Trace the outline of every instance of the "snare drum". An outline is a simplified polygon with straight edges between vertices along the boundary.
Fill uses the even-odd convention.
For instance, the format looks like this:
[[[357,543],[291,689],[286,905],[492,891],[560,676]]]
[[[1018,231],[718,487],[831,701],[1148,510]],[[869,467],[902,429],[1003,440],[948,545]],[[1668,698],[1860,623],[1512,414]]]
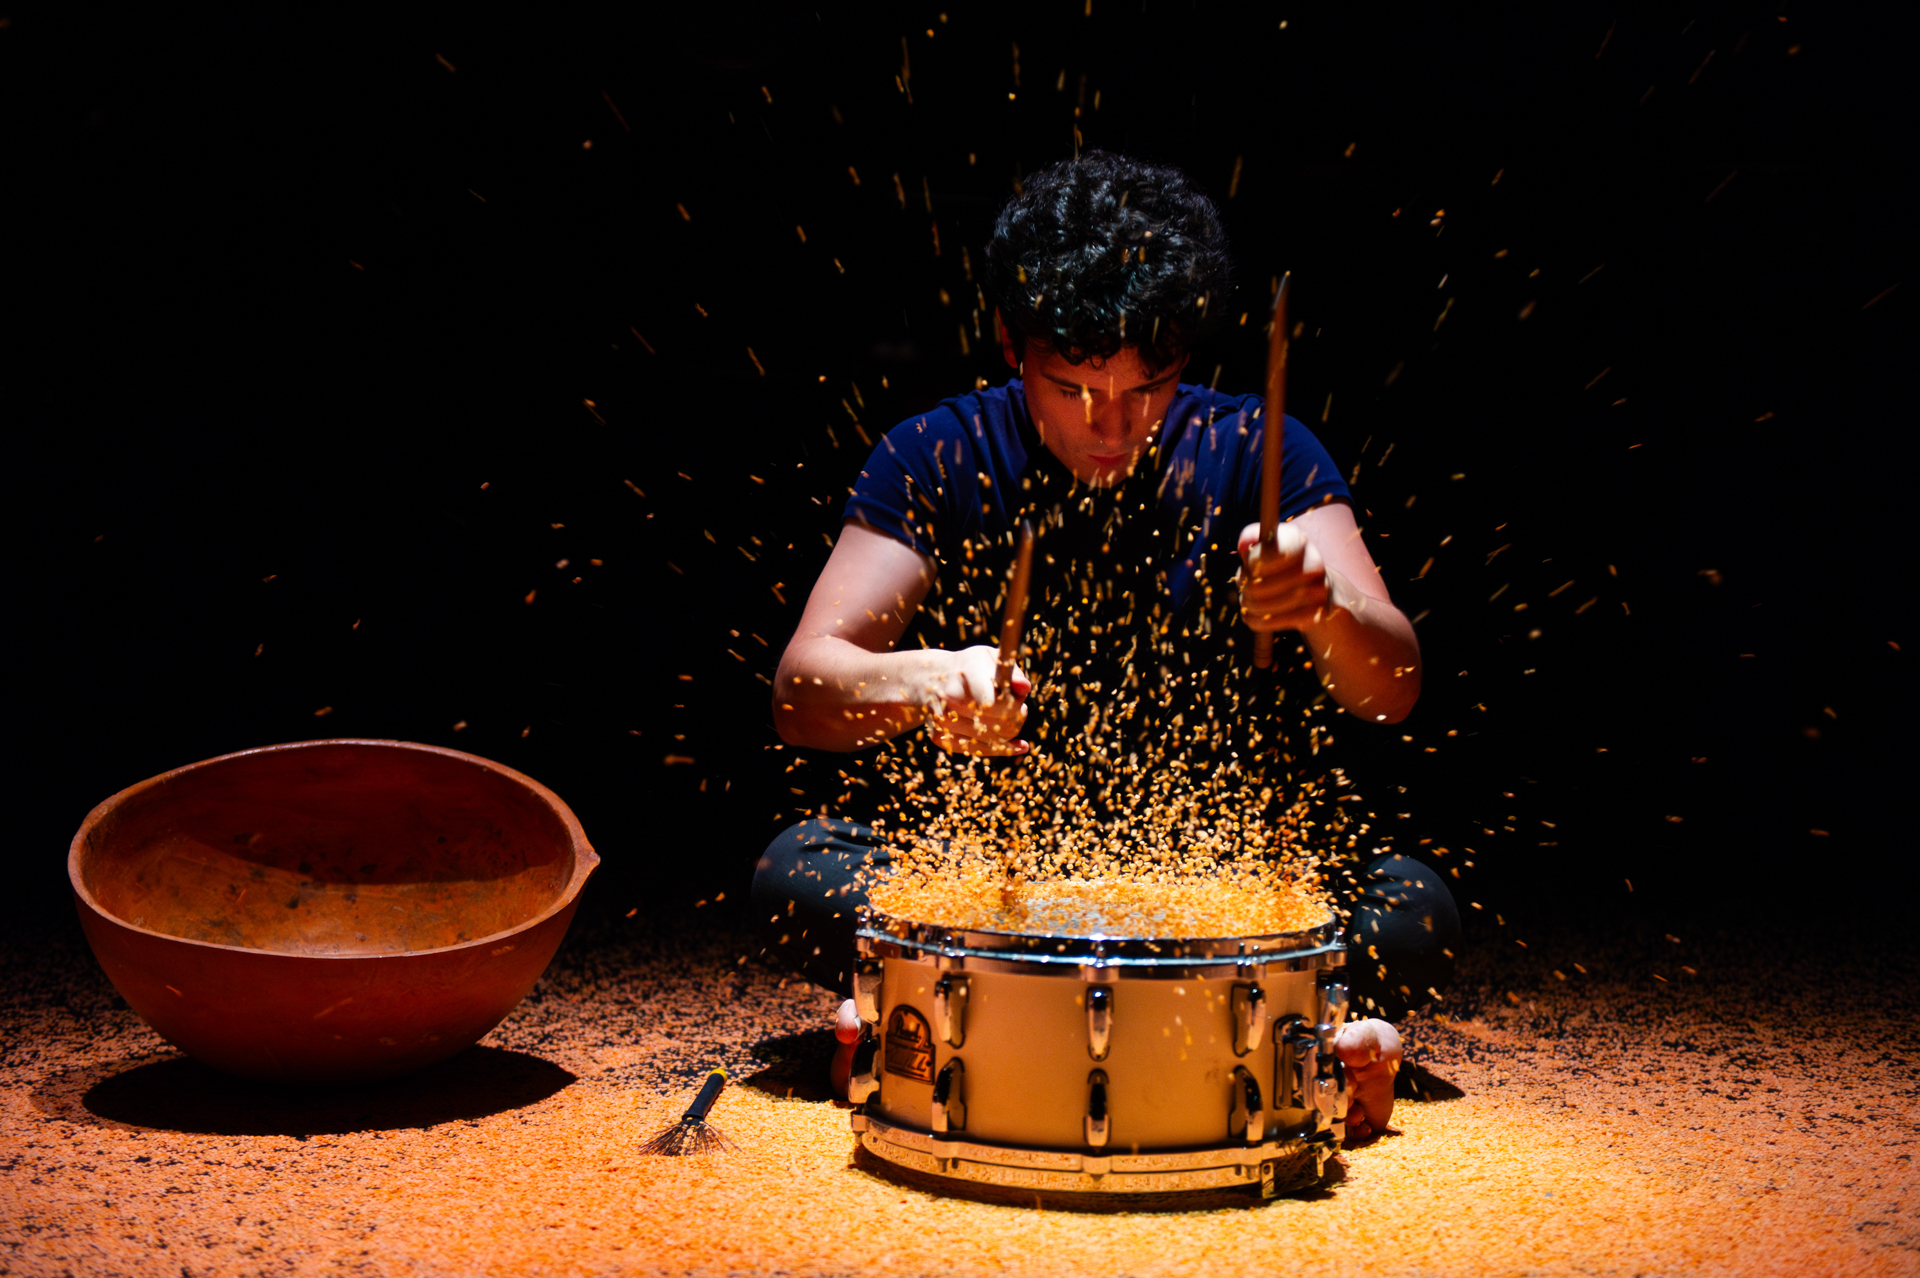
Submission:
[[[867,1152],[921,1174],[1012,1189],[1077,1193],[1168,1193],[1256,1186],[1268,1197],[1318,1182],[1343,1135],[1349,1092],[1331,1041],[1347,1014],[1344,941],[1335,922],[1301,933],[1203,940],[1052,936],[950,929],[868,913],[857,933],[854,1000],[869,1031],[854,1060],[852,1127]]]

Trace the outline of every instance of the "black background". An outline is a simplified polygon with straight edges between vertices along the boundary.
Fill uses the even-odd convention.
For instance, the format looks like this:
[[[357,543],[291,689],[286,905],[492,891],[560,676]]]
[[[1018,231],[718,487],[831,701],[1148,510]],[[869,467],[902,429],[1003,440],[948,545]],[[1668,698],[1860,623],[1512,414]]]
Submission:
[[[65,842],[92,803],[166,767],[257,744],[339,734],[452,744],[520,767],[569,799],[605,858],[602,905],[677,910],[723,889],[736,901],[760,846],[823,788],[774,750],[765,688],[872,434],[1004,367],[973,330],[981,245],[1016,180],[1083,141],[1185,166],[1223,203],[1250,323],[1196,356],[1192,378],[1255,390],[1263,368],[1257,317],[1278,271],[1294,272],[1297,343],[1290,404],[1349,470],[1375,555],[1426,645],[1429,690],[1402,730],[1346,728],[1336,754],[1407,844],[1478,849],[1461,895],[1540,927],[1559,916],[1843,918],[1904,862],[1910,625],[1901,607],[1911,414],[1900,385],[1912,255],[1894,32],[1749,5],[1697,14],[1555,5],[1541,14],[1270,13],[1267,6],[1052,0],[1005,11],[874,6],[617,6],[575,23],[526,6],[430,18],[263,11],[237,20],[17,10],[0,36],[7,128],[8,418],[15,902],[63,911]]]

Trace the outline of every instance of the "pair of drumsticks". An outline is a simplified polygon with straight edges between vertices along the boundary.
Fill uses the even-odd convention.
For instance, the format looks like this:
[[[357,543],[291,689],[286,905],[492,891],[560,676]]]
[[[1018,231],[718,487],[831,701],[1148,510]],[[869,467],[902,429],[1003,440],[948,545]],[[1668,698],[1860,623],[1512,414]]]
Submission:
[[[1282,277],[1277,288],[1270,332],[1264,417],[1260,523],[1262,553],[1277,553],[1277,531],[1281,502],[1285,381],[1289,340],[1286,312],[1290,274]],[[994,688],[996,703],[1008,694],[1019,651],[1028,595],[1035,535],[1030,521],[1022,520],[1017,554],[1004,611]],[[1272,666],[1273,638],[1271,631],[1255,632],[1254,665],[1263,669]]]

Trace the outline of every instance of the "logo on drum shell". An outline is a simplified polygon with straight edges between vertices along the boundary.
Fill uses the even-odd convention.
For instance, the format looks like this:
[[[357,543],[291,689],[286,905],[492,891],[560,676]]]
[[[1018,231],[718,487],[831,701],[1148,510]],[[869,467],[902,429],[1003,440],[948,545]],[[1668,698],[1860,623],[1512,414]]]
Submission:
[[[912,1007],[900,1006],[893,1009],[885,1036],[885,1072],[931,1084],[934,1080],[934,1049],[932,1035],[928,1020]]]

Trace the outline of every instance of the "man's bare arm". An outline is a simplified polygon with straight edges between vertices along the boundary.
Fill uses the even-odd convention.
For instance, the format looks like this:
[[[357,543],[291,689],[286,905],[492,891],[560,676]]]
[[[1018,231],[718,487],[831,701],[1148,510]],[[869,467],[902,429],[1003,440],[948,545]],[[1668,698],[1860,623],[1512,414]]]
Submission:
[[[782,655],[772,697],[776,728],[787,743],[819,749],[853,751],[873,746],[933,718],[936,743],[947,749],[975,753],[1014,753],[1023,746],[1011,740],[1024,717],[1025,676],[1018,673],[1012,694],[996,705],[993,686],[994,649],[982,645],[957,652],[940,649],[893,650],[934,581],[935,565],[930,558],[861,522],[850,519],[812,591],[795,634]]]
[[[1411,623],[1393,603],[1366,548],[1350,506],[1332,502],[1305,513],[1279,528],[1279,556],[1264,566],[1257,551],[1259,525],[1250,525],[1241,535],[1241,549],[1248,562],[1242,597],[1243,616],[1254,629],[1299,631],[1310,648],[1315,671],[1342,708],[1368,721],[1396,723],[1405,718],[1419,697],[1421,681],[1420,651]]]

